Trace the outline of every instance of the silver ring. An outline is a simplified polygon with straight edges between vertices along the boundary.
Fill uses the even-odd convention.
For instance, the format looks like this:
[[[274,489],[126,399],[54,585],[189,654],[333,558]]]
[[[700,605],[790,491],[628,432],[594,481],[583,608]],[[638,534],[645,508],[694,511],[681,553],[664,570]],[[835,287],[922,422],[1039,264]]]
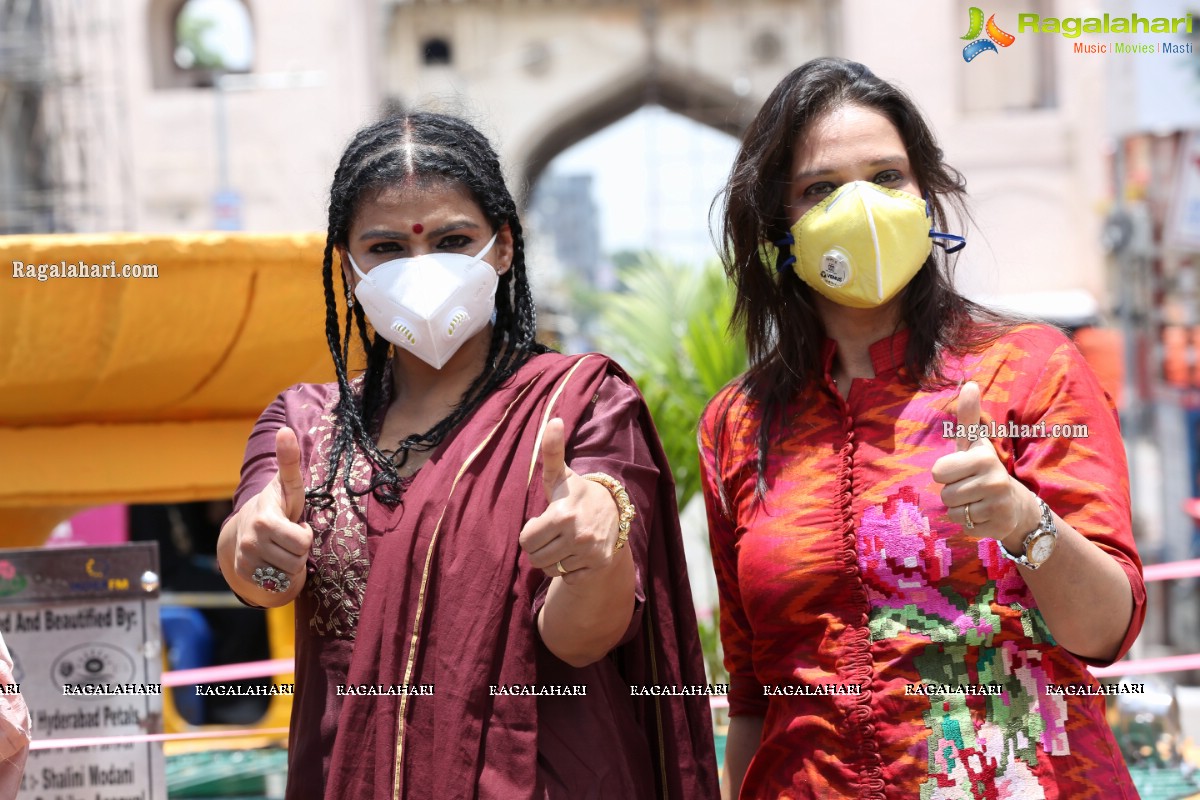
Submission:
[[[263,566],[255,569],[251,579],[263,590],[274,593],[283,593],[288,591],[290,587],[290,579],[286,574],[272,566]]]
[[[969,530],[974,528],[974,525],[972,521],[971,516],[969,511],[970,503],[969,503],[964,506],[965,527]]]
[[[570,571],[565,569],[562,564],[561,560],[556,563],[557,569],[560,575],[567,575]]]

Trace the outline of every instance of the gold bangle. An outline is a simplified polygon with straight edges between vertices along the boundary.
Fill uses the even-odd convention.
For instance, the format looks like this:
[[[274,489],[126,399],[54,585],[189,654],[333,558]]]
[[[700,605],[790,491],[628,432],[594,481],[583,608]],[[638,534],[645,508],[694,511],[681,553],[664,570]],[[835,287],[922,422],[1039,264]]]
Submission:
[[[604,473],[590,473],[582,476],[586,479],[596,482],[609,491],[618,508],[618,538],[613,550],[614,554],[620,551],[625,545],[628,539],[632,521],[636,518],[637,512],[629,497],[628,493],[622,484],[614,478]]]

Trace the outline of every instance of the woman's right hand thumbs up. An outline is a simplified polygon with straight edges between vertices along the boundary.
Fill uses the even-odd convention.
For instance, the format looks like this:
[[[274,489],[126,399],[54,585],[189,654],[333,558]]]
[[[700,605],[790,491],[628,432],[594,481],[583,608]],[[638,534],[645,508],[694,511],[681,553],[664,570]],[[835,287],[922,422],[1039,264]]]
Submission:
[[[294,431],[287,427],[281,427],[276,436],[276,456],[279,469],[276,477],[280,490],[280,507],[285,517],[293,523],[298,523],[304,507],[304,488],[301,473],[301,460],[298,442]]]
[[[305,581],[308,554],[312,544],[313,534],[309,524],[300,522],[304,508],[304,486],[299,445],[294,431],[286,426],[278,430],[276,437],[277,474],[258,495],[250,499],[222,530],[218,548],[219,557],[224,555],[232,562],[233,574],[226,577],[239,595],[262,606],[280,606],[297,596]],[[226,558],[221,558],[222,566],[227,568]]]

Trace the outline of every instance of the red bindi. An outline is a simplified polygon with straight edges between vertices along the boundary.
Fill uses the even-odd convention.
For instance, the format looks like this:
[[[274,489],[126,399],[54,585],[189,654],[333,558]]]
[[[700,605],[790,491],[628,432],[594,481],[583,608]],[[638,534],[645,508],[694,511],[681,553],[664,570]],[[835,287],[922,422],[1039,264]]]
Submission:
[[[416,223],[412,226],[412,230],[414,234],[419,234],[423,232],[424,226],[420,223]]]

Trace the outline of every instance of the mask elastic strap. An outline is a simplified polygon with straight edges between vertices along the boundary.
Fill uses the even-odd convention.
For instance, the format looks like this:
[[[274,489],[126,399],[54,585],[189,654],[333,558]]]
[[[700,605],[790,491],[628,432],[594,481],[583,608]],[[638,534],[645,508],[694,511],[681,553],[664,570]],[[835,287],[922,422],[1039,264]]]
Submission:
[[[791,248],[794,244],[794,237],[790,230],[787,235],[774,243],[779,250],[780,258],[777,264],[777,271],[781,272],[794,264],[796,260],[795,255],[791,253]],[[786,259],[782,258],[784,252],[788,253]]]
[[[490,251],[496,241],[498,236],[498,232],[493,234],[493,235],[489,241],[485,246],[473,259],[476,261],[482,260],[485,255]]]
[[[934,244],[942,248],[948,254],[955,253],[963,249],[966,245],[966,239],[962,236],[936,231],[931,229],[928,236],[934,240]],[[954,245],[947,244],[947,242],[954,242]],[[939,239],[947,241],[938,241]]]
[[[353,258],[353,257],[348,248],[346,248],[345,253],[354,271],[361,280],[366,280],[366,275],[358,268],[356,263]]]
[[[962,236],[941,232],[934,230],[932,226],[932,211],[927,191],[922,197],[925,202],[927,218],[930,220],[930,226],[929,237],[934,239],[934,244],[942,248],[948,254],[957,252],[966,246],[966,239]],[[937,241],[940,239],[957,243],[953,245],[947,245],[945,241]]]

